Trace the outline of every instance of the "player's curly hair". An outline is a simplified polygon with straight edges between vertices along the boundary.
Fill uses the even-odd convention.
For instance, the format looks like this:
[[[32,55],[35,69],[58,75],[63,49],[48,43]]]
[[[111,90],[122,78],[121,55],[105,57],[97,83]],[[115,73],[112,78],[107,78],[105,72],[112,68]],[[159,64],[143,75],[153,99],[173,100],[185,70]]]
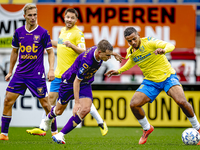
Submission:
[[[78,18],[78,12],[76,11],[77,10],[73,8],[69,8],[65,10],[65,15],[69,12],[74,13],[77,18]]]
[[[133,27],[127,27],[124,31],[124,37],[131,35],[133,33],[137,33],[137,30]]]
[[[106,50],[114,51],[113,50],[113,46],[106,40],[104,39],[100,41],[97,46],[97,49],[103,51],[101,52],[106,52]]]

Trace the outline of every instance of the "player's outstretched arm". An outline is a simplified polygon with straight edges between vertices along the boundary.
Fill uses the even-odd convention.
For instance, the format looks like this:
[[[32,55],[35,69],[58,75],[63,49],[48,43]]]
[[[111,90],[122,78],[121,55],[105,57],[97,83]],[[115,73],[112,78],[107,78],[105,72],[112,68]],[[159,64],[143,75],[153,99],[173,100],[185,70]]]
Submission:
[[[123,58],[124,59],[126,59],[117,53],[115,52],[113,52],[113,57],[114,55],[115,59],[121,63]]]
[[[120,73],[116,70],[110,70],[103,75],[110,77],[114,75],[118,75]]]

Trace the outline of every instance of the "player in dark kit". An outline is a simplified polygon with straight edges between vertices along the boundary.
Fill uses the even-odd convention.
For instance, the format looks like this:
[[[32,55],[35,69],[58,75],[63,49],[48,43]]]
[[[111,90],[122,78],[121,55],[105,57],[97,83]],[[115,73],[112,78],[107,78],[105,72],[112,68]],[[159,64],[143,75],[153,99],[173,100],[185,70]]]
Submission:
[[[32,4],[29,4],[24,7],[24,16],[26,20],[26,25],[19,28],[15,31],[12,42],[12,47],[13,47],[10,59],[10,65],[9,72],[6,76],[4,80],[9,81],[12,75],[12,71],[19,55],[19,62],[16,69],[15,73],[6,90],[6,96],[4,101],[4,105],[3,114],[1,120],[1,129],[0,140],[8,140],[8,135],[9,125],[11,120],[12,114],[12,106],[15,102],[19,95],[24,95],[27,88],[31,91],[32,95],[38,98],[42,106],[45,110],[48,115],[51,108],[50,104],[47,98],[47,91],[45,75],[44,67],[43,62],[44,50],[46,49],[48,55],[49,67],[49,71],[47,76],[50,81],[54,80],[54,54],[50,38],[48,31],[37,24],[37,10],[36,6]]]
[[[60,144],[65,144],[64,135],[66,134],[75,128],[84,118],[90,111],[90,109],[93,100],[91,84],[94,80],[94,75],[101,65],[103,61],[106,61],[111,58],[111,55],[114,55],[117,60],[121,61],[123,57],[122,57],[114,52],[113,53],[113,48],[111,44],[106,40],[103,40],[98,43],[98,45],[90,48],[85,52],[81,53],[77,58],[73,64],[62,76],[62,81],[60,85],[59,93],[59,97],[56,106],[52,107],[51,111],[47,116],[44,122],[43,127],[43,128],[46,132],[50,127],[52,121],[56,116],[61,115],[67,106],[68,102],[73,99],[75,99],[75,104],[73,110],[73,115],[69,120],[62,130],[57,134],[53,136],[52,137],[54,141]]]

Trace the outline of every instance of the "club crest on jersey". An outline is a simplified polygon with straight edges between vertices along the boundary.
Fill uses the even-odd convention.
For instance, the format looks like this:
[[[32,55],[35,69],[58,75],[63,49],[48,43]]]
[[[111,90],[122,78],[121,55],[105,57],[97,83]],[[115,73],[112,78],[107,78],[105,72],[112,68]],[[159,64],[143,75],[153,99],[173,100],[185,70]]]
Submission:
[[[142,52],[144,52],[145,49],[144,46],[140,46],[142,47],[139,47],[139,50]]]
[[[43,87],[38,87],[37,90],[38,94],[41,94],[39,95],[43,94],[44,90]]]
[[[40,35],[34,35],[34,39],[33,37],[34,43],[39,43],[40,39]]]
[[[82,74],[84,72],[85,68],[81,67],[79,70],[79,73]]]

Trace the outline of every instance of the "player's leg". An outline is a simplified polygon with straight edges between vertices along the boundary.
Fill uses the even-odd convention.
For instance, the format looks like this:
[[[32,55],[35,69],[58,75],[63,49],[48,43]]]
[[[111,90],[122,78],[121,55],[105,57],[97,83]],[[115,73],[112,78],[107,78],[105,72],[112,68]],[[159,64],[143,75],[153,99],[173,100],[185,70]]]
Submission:
[[[51,107],[55,106],[56,102],[57,97],[58,99],[58,94],[61,81],[61,79],[60,78],[56,78],[51,82],[50,87],[50,92],[48,96],[48,99],[50,103]],[[27,133],[34,135],[45,136],[46,134],[46,132],[41,129],[41,127],[43,124],[46,117],[46,112],[44,111],[42,115],[42,118],[40,123],[39,128],[37,128],[26,130]],[[51,128],[52,135],[54,135],[58,133],[57,129],[57,125],[56,120],[55,118],[52,123]]]
[[[173,75],[172,75],[166,80],[164,85],[165,85],[164,89],[166,93],[174,99],[174,100],[179,106],[187,117],[191,123],[193,128],[194,128],[200,132],[200,128],[199,123],[197,119],[192,106],[187,100],[184,93],[183,88],[179,85],[181,85],[177,76],[175,74]],[[200,141],[199,143],[196,145],[200,145]],[[171,82],[172,81],[174,82]]]
[[[83,119],[90,111],[91,106],[92,102],[93,101],[89,98],[81,98],[80,101],[80,106],[81,106],[79,110],[75,116],[72,116],[67,123],[61,130],[60,132],[52,137],[53,141],[58,143],[59,144],[65,144],[64,135],[68,133],[74,129]]]
[[[52,107],[56,105],[56,101],[58,97],[58,92],[50,92],[48,98],[49,101],[51,106]],[[52,121],[51,128],[51,130],[52,136],[58,133],[57,127],[57,123],[56,118]]]
[[[44,123],[41,125],[41,129],[45,130],[43,131],[48,131],[51,126],[52,122],[54,119],[55,118],[58,116],[62,115],[62,114],[66,108],[68,104],[68,100],[67,103],[63,104],[62,105],[59,101],[56,105],[57,106],[53,106],[51,109],[51,110],[45,119]]]
[[[1,129],[0,140],[8,140],[8,135],[9,127],[12,116],[12,107],[16,100],[20,94],[16,93],[14,93],[6,91],[6,96],[4,100],[4,104],[3,113],[1,120]]]
[[[153,126],[150,125],[146,117],[145,118],[145,113],[142,107],[145,104],[149,102],[149,103],[153,102],[162,89],[156,88],[159,87],[160,87],[160,83],[156,83],[148,80],[144,80],[140,86],[136,91],[132,99],[131,98],[130,106],[132,111],[134,115],[135,116],[142,127],[144,131],[143,130],[143,134],[139,141],[139,144],[145,144],[150,133],[154,130]]]
[[[95,118],[97,122],[99,127],[100,127],[101,134],[104,136],[107,134],[108,130],[106,123],[105,123],[99,114],[96,108],[92,102],[92,104],[90,110],[90,114]]]
[[[42,117],[41,124],[40,122],[39,128],[29,129],[31,130],[26,130],[26,132],[34,135],[44,136],[46,135],[46,131],[42,130],[42,127],[44,123],[46,117],[46,113],[44,110]],[[58,96],[58,93],[56,92],[50,92],[48,96],[48,100],[50,103],[51,107],[55,106],[55,102]],[[57,127],[56,118],[52,121],[51,127],[51,131],[52,135],[54,135],[58,133]]]
[[[192,105],[187,101],[185,96],[184,93],[184,92],[181,86],[177,85],[174,86],[173,86],[169,89],[168,93],[169,97],[170,95],[179,106],[187,117],[190,122],[191,123],[193,128],[194,128],[200,132],[200,128],[199,123],[194,112]],[[200,145],[200,142],[197,144]]]
[[[90,111],[90,110],[92,103],[93,98],[92,96],[92,92],[91,85],[86,84],[82,84],[80,88],[79,94],[80,104],[81,107],[76,115],[71,117],[67,123],[59,133],[51,137],[54,139],[52,140],[60,144],[65,144],[64,137],[64,135],[68,133],[74,129],[83,119]],[[73,85],[66,85],[61,83],[61,89],[60,87],[59,94],[59,101],[56,103],[62,103],[63,100],[61,99],[72,99],[74,98],[73,89]],[[61,90],[64,88],[62,86],[65,86],[66,91]],[[56,113],[58,113],[57,111]]]
[[[37,78],[32,79],[25,79],[25,83],[26,85],[29,89],[33,96],[38,98],[40,103],[45,111],[46,115],[47,114],[50,112],[51,108],[51,106],[48,100],[47,92],[46,79],[44,78]],[[42,130],[39,128],[33,128],[35,129],[27,130],[25,131],[28,133],[34,135],[38,135],[42,136],[46,135],[46,132]]]
[[[48,96],[48,99],[50,103],[51,107],[52,107],[56,105],[56,100],[58,97],[58,93],[56,92],[50,92]],[[43,123],[46,117],[46,112],[44,111],[42,115],[42,119],[40,125]],[[57,126],[55,131],[55,129],[53,129],[53,131],[54,133],[57,129]],[[56,128],[53,126],[52,126],[52,128]],[[51,124],[53,125],[53,123]]]
[[[8,140],[8,136],[7,138],[4,137],[9,135],[8,134],[9,126],[12,116],[12,107],[19,95],[24,95],[25,92],[27,88],[25,84],[23,83],[25,82],[23,78],[17,77],[17,76],[15,73],[11,80],[6,90],[6,96],[4,101],[4,105],[3,114],[1,121],[1,133],[3,134],[0,134],[1,135],[0,140]]]
[[[145,104],[150,101],[150,98],[145,95],[144,93],[140,92],[135,92],[135,93],[132,99],[131,100],[130,105],[132,112],[142,127],[143,129],[143,134],[139,141],[139,144],[145,144],[147,140],[148,135],[154,130],[153,126],[150,125],[145,115],[145,113],[142,107]]]
[[[172,75],[165,81],[165,85],[166,85],[164,89],[167,94],[173,98],[176,103],[177,103],[184,113],[188,118],[192,125],[192,127],[198,130],[199,130],[199,123],[197,119],[192,106],[187,100],[184,93],[183,88],[179,85],[181,85],[179,82],[178,77],[176,75]],[[172,81],[174,82],[171,82]]]
[[[51,107],[55,106],[56,104],[56,100],[58,99],[58,95],[60,86],[61,81],[62,82],[61,78],[55,78],[51,83],[50,88],[50,92],[48,96],[48,99],[51,105]],[[52,136],[58,133],[57,126],[56,118],[55,118],[52,123],[51,128],[51,130]]]

